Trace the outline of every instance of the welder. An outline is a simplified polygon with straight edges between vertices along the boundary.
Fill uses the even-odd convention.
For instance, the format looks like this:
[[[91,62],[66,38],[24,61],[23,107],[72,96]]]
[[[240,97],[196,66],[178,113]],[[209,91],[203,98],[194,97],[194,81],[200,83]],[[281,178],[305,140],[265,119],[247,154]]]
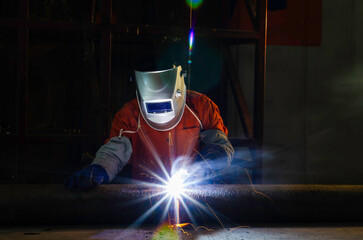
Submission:
[[[114,117],[109,137],[97,152],[92,164],[75,173],[65,181],[66,187],[73,188],[87,189],[103,183],[110,183],[126,164],[132,164],[132,179],[150,182],[158,182],[158,177],[165,178],[167,174],[171,174],[173,166],[176,162],[184,166],[192,166],[196,175],[214,174],[219,170],[230,166],[234,150],[227,137],[228,131],[223,122],[217,105],[205,95],[193,91],[187,90],[184,81],[184,74],[181,66],[172,65],[163,69],[141,69],[134,72],[137,87],[136,98],[126,104]],[[219,164],[211,164],[216,160]]]

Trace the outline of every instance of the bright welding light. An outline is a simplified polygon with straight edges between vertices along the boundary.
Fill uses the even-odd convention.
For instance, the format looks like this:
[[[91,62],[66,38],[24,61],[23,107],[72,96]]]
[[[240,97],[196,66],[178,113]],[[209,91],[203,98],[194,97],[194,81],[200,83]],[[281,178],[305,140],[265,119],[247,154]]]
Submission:
[[[187,175],[187,170],[185,169],[181,169],[173,175],[172,176],[170,179],[170,180],[166,186],[166,190],[168,193],[169,194],[176,199],[180,199],[182,194],[184,194],[185,191],[184,186]]]

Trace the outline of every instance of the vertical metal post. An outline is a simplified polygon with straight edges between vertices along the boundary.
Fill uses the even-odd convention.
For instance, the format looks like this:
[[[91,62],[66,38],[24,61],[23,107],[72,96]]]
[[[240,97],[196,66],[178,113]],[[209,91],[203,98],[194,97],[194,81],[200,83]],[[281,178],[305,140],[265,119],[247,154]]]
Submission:
[[[263,148],[263,144],[264,110],[265,88],[266,55],[267,29],[267,0],[261,0],[257,2],[257,10],[258,8],[257,17],[257,25],[259,33],[259,38],[256,44],[255,54],[255,71],[254,112],[254,136],[257,142],[257,146],[255,150],[256,164],[256,169],[253,174],[253,179],[254,177],[256,183],[262,183],[263,156],[262,152]]]
[[[111,84],[111,57],[112,37],[111,32],[109,27],[105,27],[110,25],[112,21],[112,0],[105,0],[103,3],[103,17],[102,22],[103,20],[106,26],[102,29],[101,44],[102,44],[101,49],[101,57],[102,55],[101,64],[101,72],[106,92],[105,100],[107,105],[107,113],[105,130],[104,134],[108,136],[110,129],[110,124],[112,119],[110,106]]]
[[[17,37],[18,41],[18,54],[17,58],[18,71],[17,75],[18,87],[18,111],[17,115],[18,123],[18,141],[19,155],[18,164],[20,160],[27,162],[27,147],[25,141],[26,133],[27,129],[28,115],[27,99],[28,97],[27,91],[28,85],[28,43],[28,30],[27,26],[28,14],[28,0],[19,0],[18,15],[19,22],[17,31],[19,32]],[[16,169],[17,174],[16,178],[16,182],[18,182],[18,169]]]

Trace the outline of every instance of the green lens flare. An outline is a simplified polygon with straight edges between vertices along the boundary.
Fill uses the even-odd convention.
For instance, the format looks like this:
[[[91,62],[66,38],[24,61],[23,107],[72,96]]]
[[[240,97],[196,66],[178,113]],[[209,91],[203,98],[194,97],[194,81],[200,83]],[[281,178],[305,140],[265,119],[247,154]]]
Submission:
[[[175,240],[179,240],[179,237],[175,229],[170,227],[169,226],[164,224],[157,230],[155,234],[152,238],[152,240],[166,239]]]
[[[203,0],[186,0],[186,2],[190,7],[194,9],[197,8],[202,4]]]

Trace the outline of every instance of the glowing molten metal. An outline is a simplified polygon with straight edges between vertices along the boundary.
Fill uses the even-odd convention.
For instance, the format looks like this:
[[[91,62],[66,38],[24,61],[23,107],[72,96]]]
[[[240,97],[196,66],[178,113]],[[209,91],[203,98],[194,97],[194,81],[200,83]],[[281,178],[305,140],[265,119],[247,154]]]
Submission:
[[[179,171],[172,175],[172,176],[166,186],[166,190],[168,193],[170,195],[176,199],[180,199],[181,197],[181,195],[183,195],[185,191],[184,187],[186,178],[187,176],[187,171],[184,169],[180,169]]]

